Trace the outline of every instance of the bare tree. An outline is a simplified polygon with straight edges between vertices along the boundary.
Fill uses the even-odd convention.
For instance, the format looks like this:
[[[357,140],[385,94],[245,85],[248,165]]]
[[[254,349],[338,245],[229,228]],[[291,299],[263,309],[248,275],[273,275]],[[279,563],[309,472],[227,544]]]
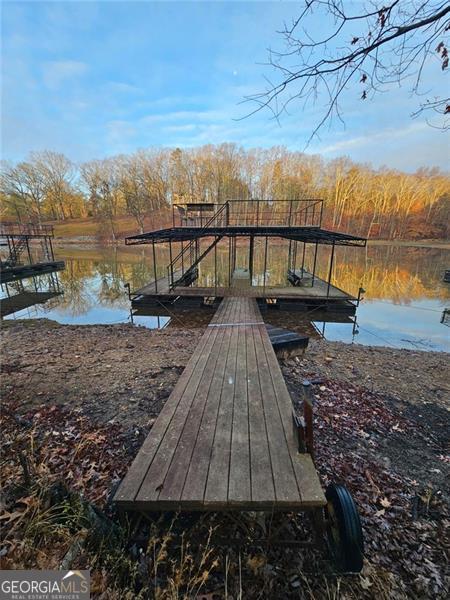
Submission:
[[[31,153],[32,162],[43,175],[45,182],[47,200],[53,204],[56,215],[63,220],[68,217],[72,217],[70,202],[67,202],[68,198],[73,191],[72,184],[75,174],[75,167],[71,160],[62,154],[46,150],[41,152]]]
[[[277,119],[286,111],[293,101],[302,101],[304,108],[324,99],[324,110],[308,141],[312,139],[323,125],[336,117],[342,120],[341,102],[345,90],[352,85],[358,85],[358,96],[363,100],[390,90],[393,84],[407,83],[412,93],[422,97],[413,116],[425,111],[439,115],[438,122],[429,124],[445,129],[449,127],[450,101],[444,82],[444,94],[421,90],[421,84],[425,70],[433,69],[433,58],[439,62],[441,70],[447,70],[449,59],[446,36],[450,28],[450,6],[447,1],[431,0],[394,0],[387,4],[375,0],[352,3],[345,0],[306,0],[304,8],[299,17],[281,31],[286,47],[280,51],[269,50],[269,64],[276,72],[276,81],[269,81],[265,91],[245,98],[258,104],[252,114],[268,107]]]
[[[43,171],[35,160],[32,159],[28,162],[22,162],[14,166],[4,163],[2,164],[1,185],[2,191],[20,222],[25,214],[28,218],[35,219],[40,223],[42,218],[42,208],[46,192],[46,183]]]
[[[109,158],[107,159],[90,161],[82,164],[80,168],[81,176],[83,182],[89,190],[91,203],[96,205],[96,215],[103,230],[99,233],[105,233],[110,236],[113,242],[117,241],[116,224],[116,217],[118,217],[121,209],[121,201],[123,197],[120,188],[120,168],[118,158]]]

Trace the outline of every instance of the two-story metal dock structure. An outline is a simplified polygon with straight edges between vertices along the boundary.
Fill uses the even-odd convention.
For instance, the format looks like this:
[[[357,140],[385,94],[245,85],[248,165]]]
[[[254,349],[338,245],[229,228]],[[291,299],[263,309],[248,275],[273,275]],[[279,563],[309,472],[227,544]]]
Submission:
[[[322,229],[323,201],[319,199],[297,200],[268,200],[228,201],[221,204],[207,203],[173,204],[171,226],[126,238],[127,245],[148,244],[152,245],[154,278],[145,286],[131,293],[133,308],[170,306],[175,307],[210,305],[228,297],[238,296],[256,298],[261,309],[268,305],[287,310],[317,308],[354,314],[359,293],[352,295],[331,283],[336,246],[366,246],[366,239],[343,233]],[[284,283],[275,285],[270,282],[269,246],[284,240],[287,253]],[[317,273],[318,256],[328,246],[329,263],[327,276],[319,277]],[[169,264],[159,264],[157,248],[161,243],[169,246]],[[227,268],[219,273],[217,265],[217,248],[225,249]],[[204,260],[212,255],[213,261],[209,268],[207,283],[199,277]],[[245,247],[246,265],[238,264],[236,259],[238,249],[241,253]],[[256,255],[260,266],[258,273],[255,267]]]

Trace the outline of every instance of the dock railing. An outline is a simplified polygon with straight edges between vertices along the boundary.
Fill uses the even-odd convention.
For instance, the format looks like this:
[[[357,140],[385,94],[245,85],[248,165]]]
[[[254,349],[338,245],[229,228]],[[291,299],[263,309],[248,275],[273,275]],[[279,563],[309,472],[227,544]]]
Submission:
[[[251,199],[247,200],[231,199],[223,203],[196,203],[174,204],[172,213],[173,227],[179,227],[234,226],[254,226],[321,227],[323,211],[323,200],[315,198],[305,199],[283,199],[271,200]],[[217,218],[218,212],[222,206],[228,206],[227,210],[223,213],[220,222]]]
[[[54,229],[52,225],[41,224],[37,223],[5,223],[0,223],[0,236],[34,236],[38,237],[45,236],[53,237],[54,233]]]
[[[167,267],[167,273],[169,289],[173,289],[174,285],[174,274],[180,270],[183,276],[190,270],[195,268],[199,261],[198,250],[198,237],[189,242],[186,246],[183,246],[181,252],[172,259]],[[229,204],[226,203],[221,205],[217,205],[219,208],[204,224],[198,233],[199,236],[209,228],[214,227],[223,227],[228,226]],[[189,262],[189,266],[185,270],[185,261]],[[213,248],[217,242],[209,247]]]

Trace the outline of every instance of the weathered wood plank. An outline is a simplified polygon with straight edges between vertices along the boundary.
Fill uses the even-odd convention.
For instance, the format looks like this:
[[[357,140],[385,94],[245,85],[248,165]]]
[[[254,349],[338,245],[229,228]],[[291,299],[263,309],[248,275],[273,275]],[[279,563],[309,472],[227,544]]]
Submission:
[[[224,330],[219,329],[209,355],[206,360],[206,364],[185,421],[183,429],[177,441],[177,445],[173,449],[173,455],[166,460],[170,465],[163,483],[163,487],[159,493],[158,500],[163,501],[175,501],[180,499],[191,460],[196,443],[207,400],[219,357]],[[172,449],[172,439],[168,446]],[[187,388],[185,394],[191,392]]]
[[[236,374],[237,350],[239,327],[232,328],[229,351],[227,357],[221,394],[221,404],[218,412],[217,423],[211,455],[210,464],[204,499],[206,505],[211,504],[227,506],[228,486],[233,414],[234,386]]]
[[[210,463],[212,450],[218,419],[218,414],[222,399],[221,395],[225,370],[232,336],[232,328],[225,328],[222,337],[219,355],[222,359],[217,362],[216,368],[209,392],[207,402],[192,457],[187,474],[182,495],[183,502],[189,503],[189,501],[195,502],[202,501],[204,498]]]
[[[241,324],[238,328],[238,340],[236,358],[236,377],[234,385],[234,394],[232,427],[228,497],[229,504],[242,502],[251,499],[250,443],[249,434],[248,407],[246,338],[248,327]],[[248,310],[244,310],[244,314],[241,318],[242,322],[248,315]]]
[[[277,404],[270,370],[263,344],[263,337],[267,334],[264,326],[256,326],[254,334],[257,363],[264,408],[272,467],[276,498],[278,504],[300,502],[300,495],[289,451],[286,442],[283,426]]]
[[[192,376],[187,384],[170,424],[166,431],[163,439],[142,483],[141,488],[136,496],[136,500],[141,501],[156,501],[163,486],[166,474],[169,467],[172,456],[182,433],[198,388],[202,381],[202,375],[209,362],[207,357],[211,357],[211,352],[214,346],[214,342],[219,330],[213,328],[207,343],[204,347],[201,355]]]
[[[251,454],[251,498],[254,503],[273,505],[276,498],[275,493],[272,468],[266,422],[258,369],[256,358],[254,333],[256,328],[251,327],[246,339],[249,420],[249,434],[251,442],[250,448]]]
[[[266,330],[261,332],[262,342],[266,356],[275,394],[277,404],[286,442],[286,447],[288,448],[300,495],[303,504],[308,505],[313,505],[323,500],[323,493],[317,473],[314,467],[310,468],[309,461],[313,466],[310,456],[308,461],[300,457],[305,456],[298,453],[293,433],[292,422],[292,402],[288,391],[279,365],[272,347]]]
[[[174,389],[153,426],[120,486],[115,496],[115,502],[128,501],[135,498],[139,490],[143,480],[164,435],[171,422],[185,389],[194,373],[205,348],[211,343],[213,329],[208,329],[202,337],[191,358],[176,384]]]

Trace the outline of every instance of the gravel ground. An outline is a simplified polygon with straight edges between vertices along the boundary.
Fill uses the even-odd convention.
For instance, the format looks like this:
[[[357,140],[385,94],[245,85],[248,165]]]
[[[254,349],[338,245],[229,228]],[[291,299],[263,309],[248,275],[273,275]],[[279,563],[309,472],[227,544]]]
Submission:
[[[120,424],[149,426],[160,411],[188,360],[192,351],[201,335],[201,330],[176,331],[172,330],[150,330],[129,325],[112,325],[78,326],[60,325],[51,321],[35,320],[12,325],[2,329],[2,371],[1,392],[3,398],[19,402],[20,409],[27,410],[44,402],[75,408],[81,408],[83,413],[99,424],[120,422]]]

